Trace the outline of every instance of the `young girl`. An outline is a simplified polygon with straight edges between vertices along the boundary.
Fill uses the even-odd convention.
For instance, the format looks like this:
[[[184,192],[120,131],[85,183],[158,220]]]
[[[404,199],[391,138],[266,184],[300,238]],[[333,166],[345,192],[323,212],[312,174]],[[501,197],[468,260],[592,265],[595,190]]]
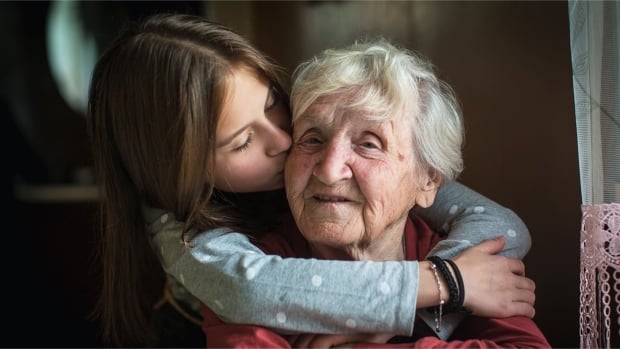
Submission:
[[[256,324],[282,331],[318,333],[369,332],[411,333],[416,307],[437,305],[437,284],[418,284],[418,276],[432,271],[419,269],[417,262],[386,262],[378,263],[281,258],[266,255],[251,243],[253,237],[277,227],[277,215],[288,209],[283,194],[283,164],[290,145],[288,96],[283,71],[232,30],[201,18],[185,15],[156,15],[126,29],[102,56],[94,69],[89,100],[89,117],[96,170],[101,187],[103,287],[99,308],[105,341],[124,346],[152,345],[148,318],[155,300],[150,295],[164,269],[178,287],[173,288],[178,301],[200,299],[227,322]],[[448,259],[483,239],[505,234],[508,255],[522,258],[529,248],[529,235],[523,223],[511,211],[454,182],[440,191],[434,206],[419,215],[450,235],[434,252]],[[477,276],[468,283],[481,286],[467,292],[470,307],[476,314],[487,316],[533,315],[533,290],[521,291],[516,287],[501,287],[491,282],[494,276],[514,273],[501,263],[490,263],[491,256],[504,246],[499,239],[490,249],[467,249],[471,263],[458,266],[465,274]],[[377,287],[375,281],[388,274],[402,287],[387,291]],[[377,309],[391,309],[391,316],[376,320]],[[333,276],[330,283],[324,283],[326,273]],[[186,288],[193,296],[182,294]]]

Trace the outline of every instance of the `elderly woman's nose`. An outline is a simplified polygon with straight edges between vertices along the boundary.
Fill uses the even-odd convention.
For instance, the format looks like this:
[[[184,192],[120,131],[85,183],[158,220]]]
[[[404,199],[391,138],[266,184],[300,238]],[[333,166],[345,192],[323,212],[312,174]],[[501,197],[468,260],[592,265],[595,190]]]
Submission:
[[[349,145],[333,141],[327,143],[324,149],[319,154],[312,174],[325,184],[334,184],[342,180],[348,179],[352,177],[352,170],[350,166],[351,152],[351,148]]]
[[[292,142],[291,136],[287,130],[283,129],[276,125],[272,124],[267,135],[268,141],[267,154],[270,156],[276,156],[284,152],[287,152],[291,146]]]

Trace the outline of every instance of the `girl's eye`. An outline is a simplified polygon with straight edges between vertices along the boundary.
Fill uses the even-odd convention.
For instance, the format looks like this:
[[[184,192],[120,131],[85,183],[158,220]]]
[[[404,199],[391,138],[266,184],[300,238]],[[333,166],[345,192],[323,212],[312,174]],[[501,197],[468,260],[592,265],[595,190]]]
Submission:
[[[252,134],[251,132],[248,136],[247,140],[240,146],[234,149],[235,152],[242,152],[246,150],[249,146],[252,141]]]

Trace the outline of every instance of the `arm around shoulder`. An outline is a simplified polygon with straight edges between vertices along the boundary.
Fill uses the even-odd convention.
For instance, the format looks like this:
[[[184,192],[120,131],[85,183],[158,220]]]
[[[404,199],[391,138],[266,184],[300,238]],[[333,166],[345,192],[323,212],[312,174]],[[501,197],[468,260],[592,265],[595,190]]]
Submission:
[[[414,208],[415,213],[424,219],[435,231],[447,233],[447,238],[439,243],[430,253],[445,258],[452,258],[466,249],[483,241],[502,236],[506,237],[506,244],[500,254],[514,258],[524,258],[531,246],[531,237],[526,225],[514,211],[499,204],[456,181],[451,181],[442,185],[432,206],[426,209]]]

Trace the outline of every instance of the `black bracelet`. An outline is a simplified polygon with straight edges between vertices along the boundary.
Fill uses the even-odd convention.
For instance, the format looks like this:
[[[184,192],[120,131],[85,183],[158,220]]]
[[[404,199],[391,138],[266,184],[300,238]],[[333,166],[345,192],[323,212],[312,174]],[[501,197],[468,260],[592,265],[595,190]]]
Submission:
[[[458,305],[459,297],[459,291],[456,283],[454,278],[446,265],[445,261],[441,258],[437,256],[429,256],[427,259],[436,265],[440,272],[441,272],[448,287],[450,297],[447,303],[443,308],[443,313],[445,314],[458,311],[460,310],[460,306]]]
[[[463,279],[459,269],[455,262],[449,259],[444,260],[450,264],[454,272],[457,281],[459,294],[458,301],[456,305],[456,311],[464,311],[471,315],[471,310],[464,307],[464,300],[465,292]]]

